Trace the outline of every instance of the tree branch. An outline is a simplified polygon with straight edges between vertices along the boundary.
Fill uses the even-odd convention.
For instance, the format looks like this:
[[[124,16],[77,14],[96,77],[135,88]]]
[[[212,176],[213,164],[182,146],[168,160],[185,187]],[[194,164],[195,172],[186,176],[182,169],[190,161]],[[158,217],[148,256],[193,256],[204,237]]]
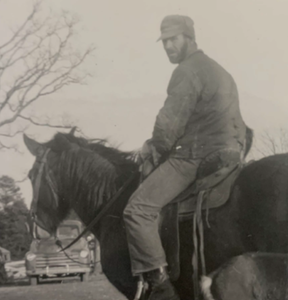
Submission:
[[[13,42],[19,35],[24,29],[28,23],[34,16],[39,10],[40,2],[39,2],[35,4],[31,13],[24,22],[14,34],[7,42],[0,46],[0,50],[4,48]],[[1,55],[0,58],[1,60]]]
[[[66,125],[53,125],[47,122],[45,123],[41,123],[37,122],[31,118],[30,117],[26,117],[22,115],[19,115],[19,118],[21,118],[27,121],[28,121],[34,125],[38,126],[42,126],[54,128],[61,128],[68,129],[72,128],[72,124],[70,127],[70,125],[64,126]]]
[[[15,183],[22,183],[28,180],[29,179],[27,174],[26,176],[25,174],[25,177],[19,180],[15,180]],[[27,173],[28,173],[28,172],[27,171]]]
[[[52,125],[48,119],[43,122],[38,122],[36,116],[25,116],[25,112],[33,103],[42,99],[46,101],[47,97],[57,92],[68,85],[83,84],[90,74],[80,68],[86,59],[96,48],[90,46],[80,54],[76,51],[72,44],[73,38],[78,20],[65,12],[59,17],[52,16],[51,13],[46,19],[37,20],[40,5],[40,1],[34,5],[31,13],[24,22],[5,44],[0,45],[0,128],[14,124],[24,120],[35,126],[45,126],[55,128],[71,128],[70,125]],[[19,129],[11,133],[4,129],[0,135],[4,138],[12,138],[26,129]],[[8,149],[13,148],[2,143],[0,149]]]
[[[0,151],[5,149],[6,150],[14,150],[16,152],[21,153],[23,152],[20,152],[17,146],[18,145],[13,145],[9,146],[4,144],[0,141]]]
[[[27,130],[28,126],[25,127],[25,128],[17,130],[16,132],[12,133],[0,133],[0,136],[11,138],[12,138],[20,134],[22,134],[26,131],[24,130]]]

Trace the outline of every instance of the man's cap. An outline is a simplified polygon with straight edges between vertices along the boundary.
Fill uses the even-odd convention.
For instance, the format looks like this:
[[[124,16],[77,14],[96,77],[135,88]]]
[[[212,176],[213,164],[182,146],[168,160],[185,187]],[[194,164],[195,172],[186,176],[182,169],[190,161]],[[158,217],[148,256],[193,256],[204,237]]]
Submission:
[[[159,39],[156,41],[163,40],[170,38],[179,34],[184,34],[193,39],[195,39],[194,23],[192,19],[191,18],[187,16],[175,15],[169,15],[164,18],[161,24],[160,31],[161,29],[161,35]]]

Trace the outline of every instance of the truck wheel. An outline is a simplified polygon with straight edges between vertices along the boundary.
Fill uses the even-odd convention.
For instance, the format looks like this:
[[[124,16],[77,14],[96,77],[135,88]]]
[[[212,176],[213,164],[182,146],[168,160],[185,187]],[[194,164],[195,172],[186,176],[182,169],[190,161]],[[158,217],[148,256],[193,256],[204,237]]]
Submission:
[[[29,278],[30,284],[30,285],[35,286],[38,284],[38,278],[36,277],[31,277]]]
[[[80,275],[81,282],[88,282],[89,277],[89,273],[84,273]]]

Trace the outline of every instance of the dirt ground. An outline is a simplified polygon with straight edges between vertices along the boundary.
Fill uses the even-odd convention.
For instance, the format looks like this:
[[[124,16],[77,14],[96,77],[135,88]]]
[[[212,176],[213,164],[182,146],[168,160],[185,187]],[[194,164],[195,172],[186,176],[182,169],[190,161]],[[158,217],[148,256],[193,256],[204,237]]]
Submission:
[[[62,283],[46,283],[35,286],[28,285],[28,282],[18,286],[0,287],[0,299],[3,300],[80,300],[78,299],[85,300],[127,300],[124,296],[117,291],[108,281],[104,275],[96,274],[90,278],[88,282],[81,282],[77,280],[69,281]]]

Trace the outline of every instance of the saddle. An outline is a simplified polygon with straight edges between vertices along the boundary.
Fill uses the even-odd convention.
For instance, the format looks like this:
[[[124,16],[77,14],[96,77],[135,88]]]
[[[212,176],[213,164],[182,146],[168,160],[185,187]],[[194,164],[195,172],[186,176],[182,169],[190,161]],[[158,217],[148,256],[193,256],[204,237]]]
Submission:
[[[205,210],[219,207],[226,203],[229,197],[231,188],[242,167],[240,153],[236,150],[227,148],[216,151],[204,158],[198,169],[195,182],[178,196],[174,201],[179,203],[178,213],[180,222],[192,218],[197,206],[197,200],[201,192],[204,197],[202,205],[202,209]]]
[[[197,211],[198,217],[202,215],[201,211],[219,207],[225,204],[229,198],[232,185],[240,172],[242,167],[241,154],[233,149],[226,148],[212,153],[205,158],[201,162],[197,172],[196,180],[174,200],[163,209],[160,217],[159,232],[164,250],[165,250],[169,274],[172,281],[177,280],[180,274],[179,263],[179,236],[178,227],[180,222],[191,219],[196,216],[195,212]]]

